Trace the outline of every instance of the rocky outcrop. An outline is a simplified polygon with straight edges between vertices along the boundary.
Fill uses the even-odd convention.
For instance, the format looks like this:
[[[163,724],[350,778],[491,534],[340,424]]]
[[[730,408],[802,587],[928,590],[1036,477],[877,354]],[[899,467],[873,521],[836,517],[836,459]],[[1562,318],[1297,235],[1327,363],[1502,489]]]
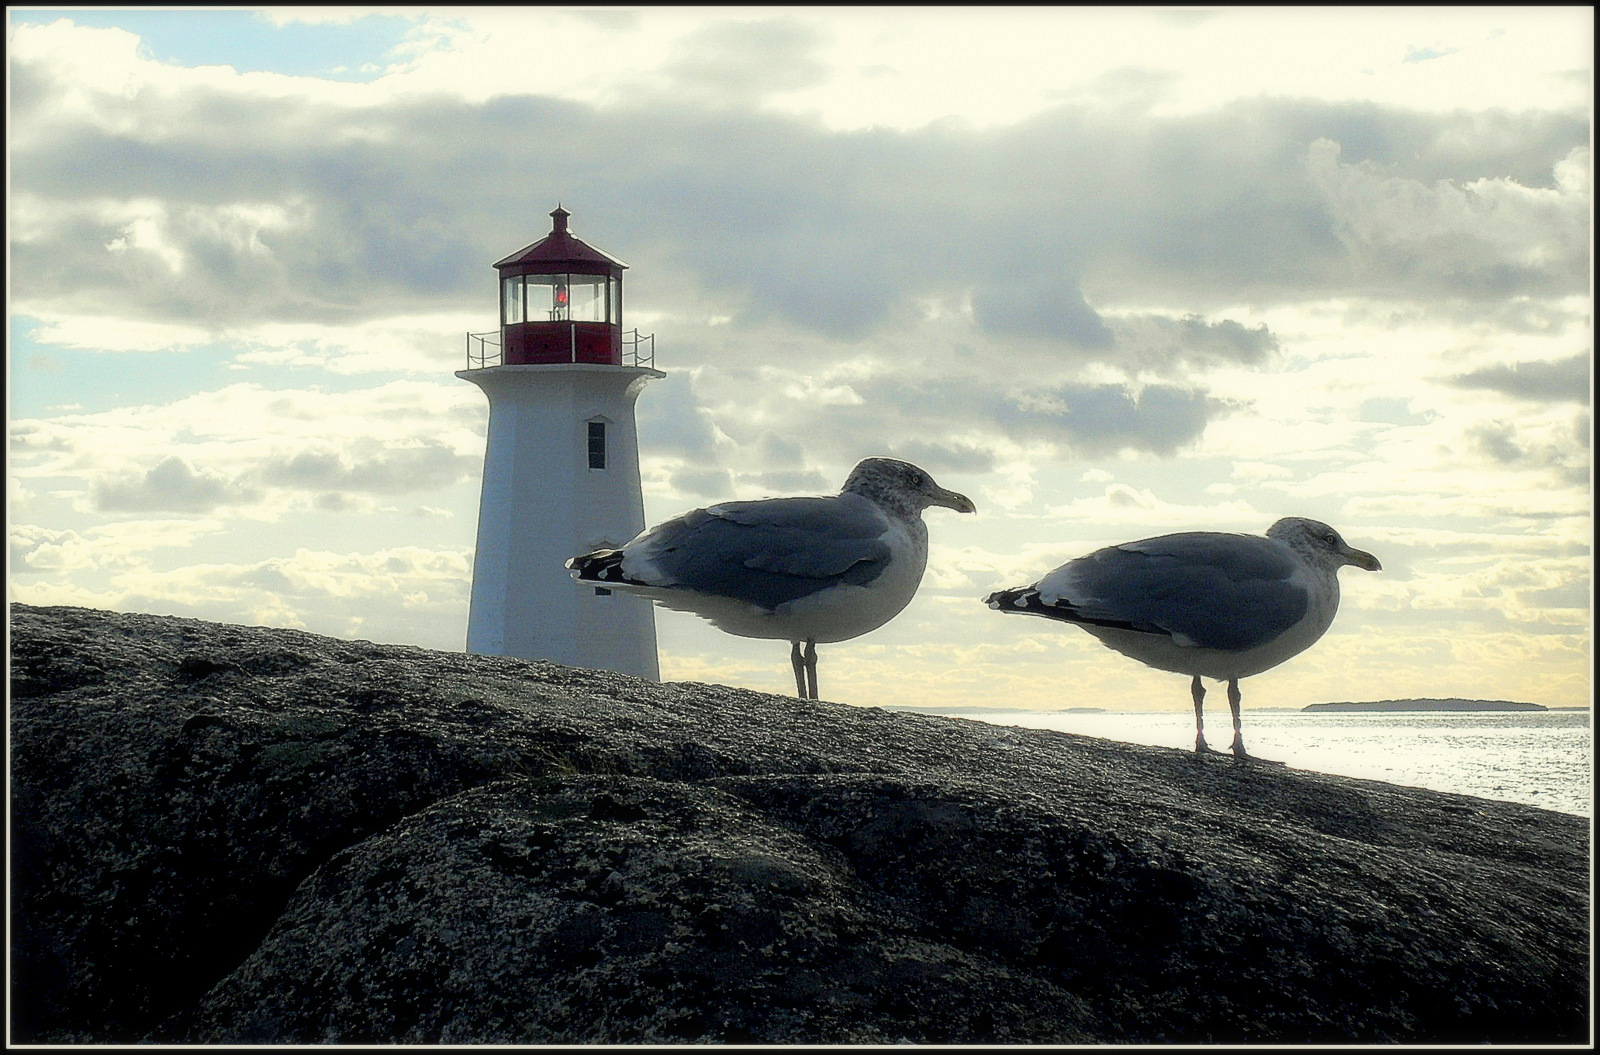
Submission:
[[[143,615],[12,606],[12,1040],[61,1043],[1098,1042],[1585,1042],[1588,1029],[1588,825],[1583,819],[1521,806],[1070,735],[800,700],[705,684],[660,684],[560,666]]]

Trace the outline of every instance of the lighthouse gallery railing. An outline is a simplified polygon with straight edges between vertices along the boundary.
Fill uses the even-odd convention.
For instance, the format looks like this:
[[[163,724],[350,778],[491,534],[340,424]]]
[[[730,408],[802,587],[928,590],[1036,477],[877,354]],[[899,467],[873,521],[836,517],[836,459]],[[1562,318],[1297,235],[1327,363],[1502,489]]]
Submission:
[[[481,369],[503,365],[504,351],[501,342],[501,330],[466,334],[467,369]],[[625,366],[654,368],[654,334],[642,335],[636,328],[622,334],[622,361]],[[570,361],[577,362],[575,347]]]

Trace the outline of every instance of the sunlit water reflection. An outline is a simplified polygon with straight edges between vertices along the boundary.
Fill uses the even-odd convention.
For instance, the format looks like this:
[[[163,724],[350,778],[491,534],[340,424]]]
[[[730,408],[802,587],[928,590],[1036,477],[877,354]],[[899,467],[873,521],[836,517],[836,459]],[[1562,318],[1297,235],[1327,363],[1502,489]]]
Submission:
[[[1379,780],[1396,784],[1524,803],[1587,817],[1594,815],[1591,711],[1322,713],[1246,711],[1243,732],[1250,752],[1301,769]],[[1193,715],[1184,712],[1132,713],[934,710],[929,712],[999,724],[1049,729],[1149,745],[1193,749]],[[1207,712],[1207,737],[1213,747],[1225,750],[1232,739],[1231,725],[1224,707],[1220,719]]]

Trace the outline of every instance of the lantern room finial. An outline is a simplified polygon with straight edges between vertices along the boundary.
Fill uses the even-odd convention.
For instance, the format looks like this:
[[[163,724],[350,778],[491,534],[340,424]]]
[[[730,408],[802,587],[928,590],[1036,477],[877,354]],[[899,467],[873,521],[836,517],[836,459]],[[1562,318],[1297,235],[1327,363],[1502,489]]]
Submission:
[[[565,233],[567,230],[567,221],[570,214],[558,203],[558,207],[549,214],[553,219],[552,233]]]

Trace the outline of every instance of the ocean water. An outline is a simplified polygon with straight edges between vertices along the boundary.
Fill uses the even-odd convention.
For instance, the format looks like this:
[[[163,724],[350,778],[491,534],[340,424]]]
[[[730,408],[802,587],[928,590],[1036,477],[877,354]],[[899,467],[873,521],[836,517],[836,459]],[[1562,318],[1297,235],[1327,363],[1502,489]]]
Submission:
[[[1592,711],[1327,713],[1246,709],[1242,731],[1250,753],[1298,768],[1474,796],[1518,802],[1585,817],[1593,817]],[[926,712],[1007,725],[1056,730],[1139,744],[1193,749],[1194,740],[1193,712],[1043,712],[1018,710],[930,709]],[[1225,706],[1219,716],[1206,712],[1206,735],[1212,747],[1225,751],[1232,740],[1231,719]]]

